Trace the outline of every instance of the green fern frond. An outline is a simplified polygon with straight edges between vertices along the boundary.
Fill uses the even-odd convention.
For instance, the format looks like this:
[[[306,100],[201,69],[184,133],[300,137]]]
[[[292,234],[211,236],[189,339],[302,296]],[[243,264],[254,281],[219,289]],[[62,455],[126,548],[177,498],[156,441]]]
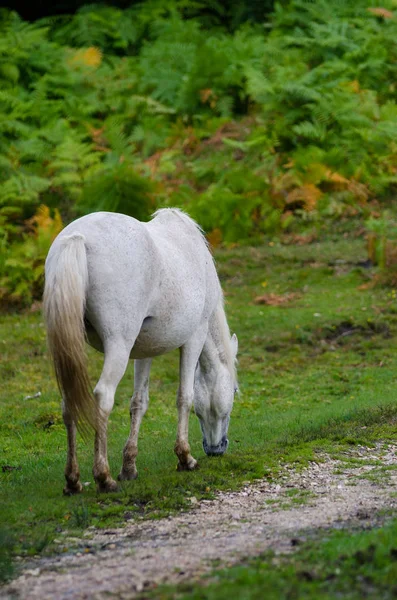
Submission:
[[[301,136],[310,140],[314,140],[323,141],[326,136],[326,130],[321,124],[308,121],[303,122],[293,126],[293,130],[297,135]]]
[[[286,83],[283,88],[284,95],[288,97],[288,96],[297,101],[305,103],[310,102],[315,102],[321,100],[321,94],[315,90],[306,86],[302,85],[298,83]]]
[[[5,181],[3,181],[0,187],[0,206],[16,205],[17,206],[29,205],[38,203],[40,194],[49,188],[50,184],[49,180],[44,178],[19,172],[18,174],[15,174]]]

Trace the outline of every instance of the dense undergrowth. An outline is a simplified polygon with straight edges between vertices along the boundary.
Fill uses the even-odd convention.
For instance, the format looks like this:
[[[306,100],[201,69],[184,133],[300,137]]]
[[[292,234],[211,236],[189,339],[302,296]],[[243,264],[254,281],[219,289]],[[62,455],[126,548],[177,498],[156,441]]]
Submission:
[[[214,244],[302,229],[309,223],[319,227],[327,220],[359,214],[378,217],[394,192],[397,179],[397,107],[396,102],[397,0],[373,1],[293,0],[276,4],[266,23],[229,19],[227,28],[221,18],[202,16],[192,3],[175,0],[168,2],[145,2],[125,10],[97,5],[85,6],[72,17],[51,17],[30,24],[11,11],[0,11],[0,295],[5,306],[28,304],[41,294],[44,257],[52,236],[69,220],[92,210],[118,210],[145,220],[156,207],[177,205],[186,209],[201,223]],[[371,252],[385,256],[386,242],[381,234]]]

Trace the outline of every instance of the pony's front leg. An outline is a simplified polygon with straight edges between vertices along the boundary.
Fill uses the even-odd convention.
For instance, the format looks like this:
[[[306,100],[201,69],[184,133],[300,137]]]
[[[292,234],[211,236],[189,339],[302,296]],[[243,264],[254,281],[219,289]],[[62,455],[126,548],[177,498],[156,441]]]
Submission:
[[[177,467],[179,471],[188,470],[194,470],[197,466],[197,461],[192,457],[188,440],[189,417],[194,397],[194,377],[196,366],[206,338],[207,332],[207,327],[204,327],[201,331],[182,347],[180,351],[180,382],[177,399],[178,417],[178,424],[177,437],[174,450],[179,460]]]
[[[136,467],[136,457],[138,453],[138,439],[139,431],[142,419],[147,410],[149,399],[149,378],[152,359],[147,359],[135,360],[134,383],[134,393],[132,397],[130,407],[131,425],[130,434],[123,451],[123,463],[121,471],[118,477],[119,480],[134,480],[138,475]]]
[[[62,408],[64,422],[67,432],[67,460],[65,470],[65,474],[66,484],[63,491],[64,495],[73,495],[81,492],[83,488],[80,480],[80,476],[76,453],[76,426],[70,415],[64,402]]]
[[[190,412],[193,401],[193,395],[187,395],[180,391],[178,391],[177,407],[178,409],[178,432],[174,450],[179,460],[177,467],[177,471],[194,470],[197,466],[197,462],[190,453],[190,446],[188,440],[188,429]]]
[[[110,472],[107,455],[107,428],[109,416],[114,404],[114,398],[117,387],[126,369],[128,363],[130,351],[126,346],[123,340],[119,340],[118,342],[106,343],[105,350],[105,357],[103,370],[100,378],[94,390],[94,394],[98,403],[98,416],[95,440],[95,447],[93,473],[97,486],[99,492],[110,492],[119,490],[117,484],[112,478]]]

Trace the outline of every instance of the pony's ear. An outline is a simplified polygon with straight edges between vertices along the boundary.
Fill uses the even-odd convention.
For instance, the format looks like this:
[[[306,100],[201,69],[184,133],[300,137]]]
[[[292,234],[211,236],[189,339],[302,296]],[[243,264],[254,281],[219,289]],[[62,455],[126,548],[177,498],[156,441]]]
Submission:
[[[231,338],[231,342],[233,350],[234,356],[236,358],[238,350],[238,339],[235,333],[234,333]]]

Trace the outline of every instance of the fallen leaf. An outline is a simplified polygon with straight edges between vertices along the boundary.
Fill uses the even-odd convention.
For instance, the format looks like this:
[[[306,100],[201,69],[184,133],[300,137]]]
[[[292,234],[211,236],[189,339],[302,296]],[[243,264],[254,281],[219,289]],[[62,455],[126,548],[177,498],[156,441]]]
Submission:
[[[357,287],[357,289],[363,291],[373,289],[379,282],[379,277],[374,276],[371,280],[362,284]]]
[[[220,229],[216,228],[211,231],[211,232],[207,234],[207,239],[211,247],[219,247],[222,241],[222,233]]]
[[[287,235],[283,237],[283,244],[290,245],[296,245],[300,246],[303,245],[310,244],[317,240],[318,236],[316,232],[303,235],[295,234]]]
[[[209,99],[212,95],[213,93],[212,89],[207,88],[205,89],[200,90],[199,95],[200,93],[200,99],[202,103],[207,103]]]
[[[387,9],[380,7],[368,7],[367,10],[373,14],[377,16],[381,16],[385,19],[391,19],[394,17],[394,13],[390,11]]]
[[[310,183],[307,183],[298,188],[295,188],[288,193],[286,199],[286,205],[297,203],[295,202],[303,202],[304,208],[309,212],[313,210],[316,206],[318,201],[323,195],[322,191],[316,186]]]
[[[259,296],[254,299],[254,304],[262,304],[272,306],[278,306],[286,304],[301,297],[301,294],[297,293],[291,293],[293,292],[282,295],[278,295],[274,293],[270,293]]]

